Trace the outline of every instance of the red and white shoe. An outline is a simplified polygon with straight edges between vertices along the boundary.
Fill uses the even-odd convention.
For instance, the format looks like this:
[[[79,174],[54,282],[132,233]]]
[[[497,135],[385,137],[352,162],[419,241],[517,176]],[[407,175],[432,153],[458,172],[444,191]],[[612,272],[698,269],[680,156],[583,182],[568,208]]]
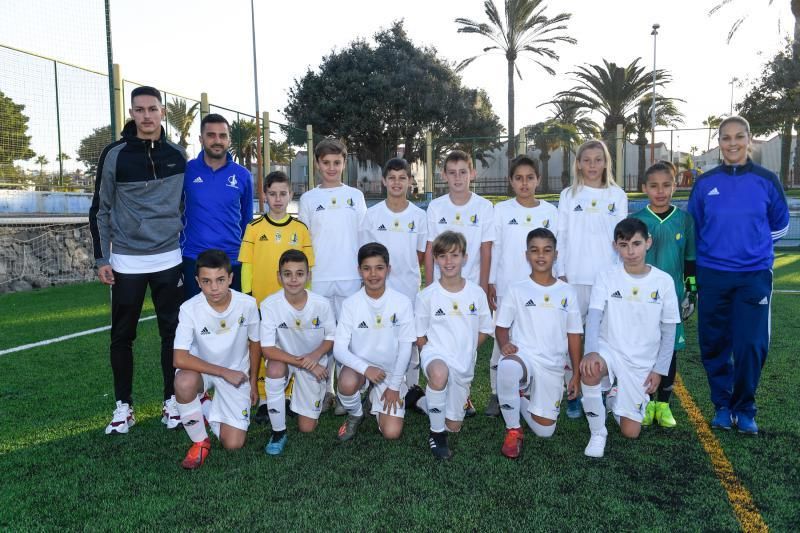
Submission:
[[[523,431],[521,427],[519,428],[515,428],[507,429],[503,445],[500,452],[506,457],[513,459],[518,458],[521,454],[523,442]]]
[[[127,434],[130,427],[135,426],[135,418],[133,408],[127,404],[117,400],[112,420],[105,429],[105,434]]]
[[[188,470],[200,468],[203,464],[210,451],[211,445],[210,439],[208,438],[200,442],[194,442],[181,464],[183,468]]]
[[[181,419],[177,407],[177,402],[174,395],[163,402],[162,411],[162,423],[166,425],[167,429],[176,429],[181,426]]]

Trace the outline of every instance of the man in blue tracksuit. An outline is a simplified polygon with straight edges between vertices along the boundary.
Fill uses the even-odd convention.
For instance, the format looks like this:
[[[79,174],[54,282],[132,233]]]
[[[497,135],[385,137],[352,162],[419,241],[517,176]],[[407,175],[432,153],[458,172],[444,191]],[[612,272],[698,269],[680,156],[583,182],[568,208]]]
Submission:
[[[184,176],[183,192],[184,196],[184,229],[181,235],[185,296],[187,300],[200,292],[195,277],[195,262],[198,255],[208,249],[221,249],[229,256],[234,270],[234,277],[231,288],[241,291],[241,265],[237,260],[242,237],[247,225],[253,218],[253,191],[251,174],[247,169],[235,163],[228,151],[231,145],[230,128],[226,119],[218,114],[208,114],[202,119],[200,140],[203,148],[197,158],[188,162]]]
[[[770,313],[772,290],[773,243],[785,235],[789,224],[788,206],[780,182],[775,174],[751,161],[748,156],[751,138],[749,125],[745,119],[733,115],[720,124],[719,141],[723,164],[700,176],[691,193],[688,209],[695,222],[697,256],[698,320],[698,335],[702,359],[706,372],[716,413],[710,425],[718,429],[731,429],[735,423],[740,433],[757,434],[755,395],[762,369],[767,357],[770,335]]]

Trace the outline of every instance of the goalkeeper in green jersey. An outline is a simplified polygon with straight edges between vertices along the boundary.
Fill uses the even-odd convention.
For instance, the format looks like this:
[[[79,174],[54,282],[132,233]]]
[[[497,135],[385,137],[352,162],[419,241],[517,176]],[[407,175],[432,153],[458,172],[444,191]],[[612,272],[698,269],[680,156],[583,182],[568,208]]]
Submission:
[[[681,304],[681,318],[684,322],[693,312],[696,299],[695,272],[695,240],[694,225],[692,217],[671,203],[676,184],[676,169],[671,163],[660,161],[646,170],[644,188],[649,200],[649,205],[630,216],[641,219],[647,226],[652,237],[653,243],[646,256],[646,262],[666,272],[673,278],[678,299]],[[675,378],[677,350],[685,348],[684,324],[678,324],[675,339],[675,348],[667,377],[663,378],[658,388],[655,401],[650,401],[647,406],[642,425],[651,425],[654,421],[663,427],[674,427],[676,423],[670,409],[669,402]]]

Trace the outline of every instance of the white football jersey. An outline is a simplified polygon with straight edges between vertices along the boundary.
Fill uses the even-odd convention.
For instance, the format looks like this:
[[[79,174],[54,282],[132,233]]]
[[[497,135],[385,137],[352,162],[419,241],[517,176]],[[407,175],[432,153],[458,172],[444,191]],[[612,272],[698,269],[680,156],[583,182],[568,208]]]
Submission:
[[[422,349],[421,357],[431,354],[444,360],[450,369],[462,383],[468,383],[472,380],[477,354],[477,344],[479,333],[493,334],[493,323],[486,296],[482,288],[467,279],[465,286],[460,292],[451,292],[443,288],[437,281],[421,291],[417,298],[415,309],[416,333],[418,337],[427,337],[427,342]]]
[[[514,198],[495,204],[494,210],[495,238],[492,251],[492,265],[490,277],[490,283],[495,284],[498,297],[503,297],[507,292],[508,288],[516,282],[525,280],[531,274],[531,268],[526,258],[527,242],[527,234],[535,228],[547,228],[556,233],[558,213],[556,207],[545,201],[540,200],[536,207],[528,208],[522,205]]]
[[[286,299],[283,289],[263,300],[260,307],[262,319],[261,328],[261,346],[266,347],[274,346],[298,358],[317,349],[324,340],[334,340],[335,328],[335,319],[329,299],[307,290],[307,302],[302,310],[295,309]]]
[[[541,286],[529,278],[511,285],[508,293],[502,300],[497,316],[497,326],[510,328],[511,342],[518,346],[520,356],[530,357],[548,367],[560,370],[568,360],[568,333],[583,334],[582,320],[574,288],[559,279],[551,286]]]
[[[320,282],[329,281],[359,280],[357,256],[359,245],[358,233],[366,212],[366,205],[361,190],[345,185],[329,188],[315,187],[300,196],[298,219],[306,224],[311,234],[315,263],[312,269],[313,279]]]
[[[450,199],[449,195],[442,196],[431,201],[427,210],[428,235],[427,240],[432,243],[438,235],[448,230],[462,233],[465,237],[467,245],[467,260],[463,270],[463,277],[479,285],[480,280],[480,248],[482,243],[494,241],[495,237],[494,232],[493,207],[490,201],[472,192],[470,199],[464,206],[457,206]],[[440,273],[434,259],[434,279],[438,280]]]
[[[656,361],[660,345],[660,323],[675,324],[680,323],[679,309],[673,280],[668,274],[654,267],[644,277],[633,277],[626,272],[623,267],[617,267],[598,275],[592,288],[590,308],[604,311],[600,340],[606,343],[622,357],[626,365],[639,370],[651,370]]]
[[[193,355],[209,363],[249,374],[249,341],[259,341],[259,316],[255,298],[231,289],[231,302],[224,312],[216,312],[208,303],[205,295],[201,292],[182,304],[179,313],[179,320],[174,341],[174,349],[188,350]]]
[[[619,187],[597,188],[582,186],[574,196],[572,186],[561,191],[558,208],[558,229],[557,233],[559,256],[557,263],[557,276],[566,276],[569,284],[592,285],[597,274],[619,264],[618,256],[613,246],[613,234],[615,226],[628,215],[628,201],[625,192]]]
[[[386,379],[392,388],[397,390],[406,372],[410,350],[403,350],[401,359],[400,343],[410,344],[416,340],[413,311],[410,300],[404,294],[387,287],[383,295],[377,299],[370,298],[363,288],[353,295],[344,300],[340,319],[336,328],[334,354],[339,362],[363,374],[369,366],[375,366],[387,373]]]
[[[410,202],[403,212],[395,213],[386,206],[386,202],[382,201],[368,209],[361,228],[361,244],[376,242],[383,244],[389,250],[391,271],[387,280],[387,286],[402,293],[413,302],[420,289],[421,282],[420,267],[417,252],[425,252],[427,240],[427,222],[425,212]]]

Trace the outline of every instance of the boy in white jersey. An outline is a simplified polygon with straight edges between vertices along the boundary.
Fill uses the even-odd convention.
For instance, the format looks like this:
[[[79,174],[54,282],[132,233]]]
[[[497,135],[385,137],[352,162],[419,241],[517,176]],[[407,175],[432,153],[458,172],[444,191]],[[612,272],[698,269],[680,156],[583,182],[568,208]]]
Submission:
[[[387,199],[368,209],[361,230],[361,243],[377,242],[385,245],[391,258],[391,270],[387,279],[387,286],[407,296],[413,304],[420,289],[421,280],[420,265],[424,263],[424,256],[427,240],[427,222],[425,212],[407,199],[411,173],[407,161],[395,157],[386,163],[383,173],[383,183],[387,191]],[[406,376],[406,384],[409,390],[406,400],[406,408],[414,408],[418,398],[424,394],[419,385],[419,352],[414,344]]]
[[[359,230],[367,210],[362,191],[341,183],[347,155],[346,148],[342,142],[333,138],[327,138],[316,145],[314,153],[321,184],[300,196],[298,219],[306,224],[311,234],[315,259],[311,290],[330,299],[338,319],[343,300],[358,291],[362,283],[356,266],[359,246]],[[334,402],[333,370],[334,360],[331,356],[329,360],[328,391],[321,407],[324,413]]]
[[[401,435],[405,410],[404,397],[406,393],[405,374],[410,359],[412,343],[416,341],[412,303],[405,295],[388,287],[386,282],[391,270],[388,249],[380,243],[372,242],[361,247],[358,254],[359,269],[363,282],[363,288],[343,302],[341,317],[336,328],[334,355],[342,367],[338,382],[338,396],[348,415],[338,432],[339,441],[346,441],[353,438],[364,417],[360,391],[368,379],[371,386],[370,397],[371,413],[377,416],[380,431],[386,439],[397,439]]]
[[[512,160],[509,172],[511,186],[514,192],[514,198],[499,203],[494,206],[495,239],[492,251],[492,263],[488,293],[490,308],[499,309],[512,284],[529,278],[530,266],[522,250],[528,249],[529,232],[536,228],[557,228],[557,208],[551,204],[536,198],[534,194],[540,178],[535,162],[525,154]],[[497,369],[501,354],[499,342],[495,341],[490,362],[490,376],[491,396],[485,411],[486,416],[500,416],[500,410],[497,394]]]
[[[465,406],[473,377],[478,348],[493,331],[492,319],[485,293],[479,286],[461,276],[462,269],[467,260],[465,252],[467,244],[463,234],[447,230],[435,238],[431,250],[440,271],[440,279],[426,288],[417,296],[415,307],[415,319],[422,366],[428,382],[425,401],[430,423],[429,445],[436,459],[448,459],[453,455],[448,446],[447,431],[458,432],[461,428],[465,413]]]
[[[258,400],[256,382],[260,360],[259,344],[259,317],[255,298],[229,289],[233,278],[230,260],[225,252],[218,250],[208,250],[198,255],[196,262],[196,278],[201,292],[181,305],[174,344],[175,388],[178,412],[183,426],[193,443],[182,464],[183,468],[196,469],[203,465],[211,446],[206,430],[200,393],[212,388],[216,391],[206,418],[225,449],[237,449],[244,445],[249,422],[250,407]]]
[[[261,305],[261,341],[262,351],[267,362],[265,384],[269,417],[273,432],[264,450],[268,455],[281,455],[287,442],[286,429],[286,403],[284,399],[284,391],[288,380],[293,376],[295,381],[291,403],[291,410],[298,414],[298,430],[305,433],[315,430],[321,411],[321,403],[325,395],[328,372],[327,357],[332,348],[335,329],[334,314],[328,299],[305,289],[310,274],[307,256],[301,250],[287,250],[279,258],[277,276],[282,289],[265,299]]]
[[[584,408],[592,435],[584,453],[591,457],[603,457],[607,433],[605,425],[606,409],[603,404],[600,381],[606,376],[616,384],[616,395],[609,394],[607,404],[619,423],[622,434],[629,438],[638,438],[650,394],[657,390],[661,377],[668,374],[674,346],[676,326],[680,321],[677,298],[673,280],[668,274],[645,263],[646,253],[652,243],[647,227],[640,219],[628,218],[617,224],[614,233],[614,245],[623,262],[623,267],[600,273],[594,283],[586,321],[585,354],[580,364]]]
[[[523,431],[520,425],[520,410],[536,436],[548,438],[553,435],[560,409],[566,361],[570,360],[573,368],[578,368],[581,355],[582,322],[575,292],[569,285],[553,276],[553,264],[556,259],[556,237],[546,228],[536,228],[528,234],[526,256],[532,272],[527,279],[514,283],[503,300],[497,315],[496,341],[502,348],[503,357],[498,364],[498,393],[507,431],[501,451],[505,457],[516,458],[522,453]],[[575,371],[568,385],[568,398],[573,400],[577,396],[580,384],[580,375]],[[520,391],[530,391],[530,400],[520,395]]]
[[[448,194],[432,200],[427,208],[428,236],[425,258],[426,287],[439,277],[439,269],[432,252],[432,244],[435,238],[444,231],[453,231],[463,234],[467,242],[464,254],[466,261],[463,270],[464,277],[473,283],[479,285],[488,295],[492,248],[494,237],[493,207],[490,201],[470,191],[469,187],[476,174],[470,156],[461,150],[454,150],[448,154],[444,161],[442,174],[448,185]],[[473,416],[476,410],[468,397],[467,416]]]

